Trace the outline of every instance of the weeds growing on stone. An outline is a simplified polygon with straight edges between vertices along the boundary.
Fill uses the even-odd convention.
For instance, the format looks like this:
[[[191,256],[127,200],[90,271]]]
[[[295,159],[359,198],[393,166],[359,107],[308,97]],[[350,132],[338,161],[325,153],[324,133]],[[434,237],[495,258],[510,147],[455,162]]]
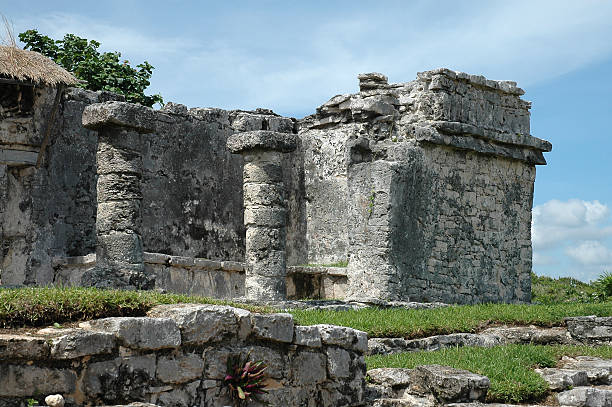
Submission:
[[[491,385],[487,397],[487,401],[492,402],[517,403],[542,400],[548,395],[548,384],[532,369],[540,367],[554,367],[562,356],[574,356],[581,355],[605,358],[612,358],[612,346],[571,346],[507,345],[490,348],[470,347],[450,348],[432,352],[415,352],[386,355],[378,355],[366,357],[366,362],[368,369],[387,367],[394,367],[413,368],[420,365],[436,364],[468,370],[474,373],[485,375],[490,379]]]

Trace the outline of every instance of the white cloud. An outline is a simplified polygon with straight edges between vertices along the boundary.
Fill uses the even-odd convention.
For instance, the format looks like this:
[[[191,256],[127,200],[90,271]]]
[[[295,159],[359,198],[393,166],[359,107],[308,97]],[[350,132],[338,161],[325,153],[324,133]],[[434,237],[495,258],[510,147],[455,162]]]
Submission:
[[[533,208],[532,233],[532,240],[534,249],[546,249],[568,240],[599,240],[612,235],[612,226],[607,223],[610,213],[610,208],[596,200],[591,202],[574,199],[563,202],[555,199]]]
[[[582,241],[579,245],[572,247],[568,247],[566,250],[567,255],[579,263],[586,266],[610,266],[612,263],[612,251],[606,247],[599,241],[589,241]]]
[[[140,21],[137,28],[120,27],[110,19],[88,17],[67,12],[48,13],[16,19],[16,29],[35,27],[57,38],[68,32],[96,39],[108,50],[121,50],[128,58],[149,60],[156,68],[153,80],[156,91],[193,106],[210,105],[229,108],[248,107],[269,107],[283,114],[309,113],[336,93],[357,91],[356,73],[370,71],[384,72],[394,82],[414,80],[416,72],[442,66],[499,79],[517,80],[523,87],[579,68],[612,55],[612,1],[583,1],[462,2],[462,7],[446,8],[435,2],[390,2],[385,8],[357,7],[344,8],[333,2],[315,10],[306,3],[260,10],[255,16],[251,7],[242,7],[210,17],[184,11],[180,19],[183,25],[174,27],[176,36],[155,35],[158,24],[166,24],[161,10],[153,21]]]
[[[34,27],[41,33],[55,39],[62,39],[67,32],[81,37],[100,42],[102,51],[120,51],[123,56],[151,60],[151,57],[162,56],[168,57],[182,53],[196,45],[193,41],[178,36],[168,38],[152,35],[146,35],[141,31],[133,28],[120,26],[80,15],[64,12],[57,12],[24,19],[18,19],[14,21],[15,29],[18,33]],[[134,63],[143,62],[139,60]]]
[[[532,235],[534,272],[555,276],[564,275],[580,279],[584,281],[595,280],[603,271],[612,269],[612,226],[610,220],[610,210],[608,206],[598,201],[586,201],[575,199],[565,201],[552,200],[533,208]]]

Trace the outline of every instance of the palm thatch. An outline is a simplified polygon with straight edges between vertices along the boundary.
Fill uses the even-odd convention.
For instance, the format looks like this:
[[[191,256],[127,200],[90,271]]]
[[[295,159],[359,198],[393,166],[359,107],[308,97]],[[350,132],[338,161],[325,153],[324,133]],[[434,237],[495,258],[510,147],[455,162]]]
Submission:
[[[69,86],[78,84],[79,82],[73,75],[48,58],[39,53],[27,50],[23,50],[13,46],[4,46],[0,45],[0,77],[22,81],[27,81],[42,85],[55,87],[61,84]]]

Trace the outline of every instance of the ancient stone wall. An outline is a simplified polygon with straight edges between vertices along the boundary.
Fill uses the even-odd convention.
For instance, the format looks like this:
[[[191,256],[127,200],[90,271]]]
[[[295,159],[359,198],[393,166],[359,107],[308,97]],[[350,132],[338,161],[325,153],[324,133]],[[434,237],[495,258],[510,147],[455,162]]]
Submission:
[[[61,104],[41,169],[34,168],[46,123],[44,119],[51,108],[55,89],[38,89],[28,114],[16,115],[3,110],[0,137],[0,195],[7,198],[0,201],[0,222],[2,233],[0,257],[0,281],[4,284],[47,284],[66,280],[64,276],[56,276],[58,270],[53,269],[53,259],[88,255],[96,251],[96,170],[97,133],[83,128],[81,121],[84,108],[92,104],[122,98],[107,92],[94,92],[73,88],[67,90]],[[227,138],[236,131],[270,129],[293,133],[294,122],[263,109],[253,112],[200,109],[187,110],[185,106],[168,103],[165,109],[155,112],[154,132],[142,135],[141,143],[142,163],[141,185],[142,199],[142,223],[141,228],[144,250],[176,256],[198,257],[223,261],[243,261],[245,249],[242,200],[242,158],[231,154],[225,147]],[[293,160],[289,157],[284,160],[286,184],[293,191],[288,204],[293,208],[301,206],[298,174],[293,182],[291,171]],[[292,210],[293,217],[288,223],[288,233],[291,242],[300,241],[299,213]],[[28,161],[16,163],[8,159],[22,159],[25,153]],[[291,243],[290,253],[299,246]]]
[[[267,367],[266,389],[270,392],[260,397],[272,406],[292,406],[333,407],[363,405],[366,368],[363,355],[367,348],[367,335],[361,331],[328,325],[295,326],[290,314],[257,314],[231,307],[183,304],[158,306],[149,312],[149,317],[133,318],[110,318],[81,323],[80,328],[68,329],[47,328],[33,335],[0,334],[0,406],[20,406],[27,397],[42,400],[48,394],[63,394],[68,406],[125,404],[138,401],[164,406],[219,406],[232,405],[224,382],[228,356],[249,355],[250,361],[263,360]]]
[[[154,289],[164,292],[171,292],[215,298],[240,299],[245,297],[245,262],[221,261],[199,258],[144,252],[143,256],[145,273],[154,277]],[[326,267],[288,266],[286,280],[288,299],[302,299],[306,298],[337,299],[344,298],[347,282],[346,267]],[[82,276],[96,267],[97,260],[96,253],[84,256],[66,257],[56,257],[53,262],[56,284],[67,285],[82,285]]]
[[[190,108],[169,102],[161,111],[146,109],[147,125],[125,131],[136,131],[133,146],[116,146],[118,156],[108,156],[105,145],[120,124],[106,117],[104,130],[94,133],[81,127],[81,115],[86,105],[106,101],[116,96],[73,89],[68,91],[41,169],[32,168],[52,91],[33,100],[33,119],[7,117],[0,127],[0,216],[2,217],[2,284],[43,284],[62,281],[77,282],[74,276],[66,276],[60,260],[54,271],[52,257],[88,256],[98,248],[97,267],[110,260],[101,255],[121,244],[106,246],[101,235],[127,228],[139,235],[133,253],[122,253],[114,260],[136,267],[143,275],[120,286],[150,288],[158,277],[172,290],[194,290],[169,263],[153,273],[143,265],[144,252],[217,262],[245,262],[247,278],[251,269],[268,278],[274,267],[279,287],[283,285],[285,266],[346,264],[346,283],[327,281],[339,290],[325,290],[322,276],[301,272],[300,277],[286,280],[292,296],[301,292],[363,297],[365,295],[386,300],[459,302],[459,304],[484,301],[528,302],[530,294],[531,244],[530,237],[531,210],[536,165],[545,164],[543,152],[550,151],[552,145],[529,134],[529,103],[520,98],[523,92],[513,81],[489,81],[483,77],[443,69],[419,73],[415,82],[388,84],[383,74],[365,74],[360,76],[360,93],[335,96],[302,121],[281,117],[264,108],[253,111]],[[297,134],[295,150],[278,156],[280,176],[264,182],[270,191],[283,188],[282,198],[276,199],[274,204],[286,213],[284,223],[255,225],[270,231],[279,228],[275,257],[267,263],[244,259],[247,250],[244,204],[258,206],[271,200],[261,185],[250,185],[243,157],[226,149],[231,135],[264,132],[260,134]],[[197,274],[210,282],[198,285],[198,290],[233,296],[255,292],[240,278],[233,280],[224,274]],[[113,161],[122,154],[138,154],[138,166],[125,171]],[[133,226],[113,222],[110,214],[132,219]],[[118,204],[123,192],[134,193],[129,204]],[[116,285],[102,273],[95,285]],[[106,185],[109,179],[131,179],[131,183]],[[134,257],[127,264],[118,258],[124,255]],[[110,187],[111,197],[97,196]],[[262,293],[270,284],[260,284]],[[136,111],[124,103],[122,109]]]
[[[341,208],[335,223],[347,225],[345,229],[336,230],[336,239],[345,243],[348,260],[348,296],[420,301],[439,301],[465,303],[488,301],[522,302],[530,300],[531,247],[530,231],[535,165],[546,163],[541,152],[550,151],[550,143],[529,135],[529,104],[518,97],[524,92],[512,82],[496,81],[442,69],[419,74],[415,82],[389,85],[383,75],[372,74],[360,76],[360,94],[336,96],[317,110],[317,114],[301,122],[300,136],[306,133],[308,138],[326,140],[331,133],[344,140],[340,149],[320,149],[321,162],[339,162],[345,173],[340,177],[306,178],[305,190],[311,207],[330,205]],[[317,193],[320,184],[329,182],[340,182],[346,193],[333,199]],[[324,230],[325,218],[314,221],[308,217],[308,228]]]
[[[110,100],[119,97],[106,92],[100,93],[87,92],[80,89],[71,89],[66,92],[52,128],[50,140],[44,155],[43,165],[38,170],[34,167],[55,93],[55,89],[43,88],[35,90],[33,107],[30,113],[19,117],[11,117],[2,112],[2,130],[0,134],[0,149],[32,152],[32,156],[28,161],[0,163],[0,190],[6,197],[0,205],[0,223],[2,227],[0,262],[0,278],[3,284],[48,284],[53,282],[52,258],[56,256],[70,256],[85,255],[95,251],[95,218],[96,214],[95,183],[96,170],[95,159],[96,134],[83,128],[81,124],[81,118],[84,107],[88,104]]]

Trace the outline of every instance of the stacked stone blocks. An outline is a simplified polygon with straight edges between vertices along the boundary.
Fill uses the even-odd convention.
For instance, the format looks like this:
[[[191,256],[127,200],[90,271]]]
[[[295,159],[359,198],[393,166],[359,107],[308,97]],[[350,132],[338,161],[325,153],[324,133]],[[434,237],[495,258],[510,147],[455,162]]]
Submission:
[[[139,133],[151,133],[154,129],[153,110],[142,106],[121,102],[110,102],[102,104],[94,104],[87,107],[83,114],[83,127],[98,131],[98,140],[96,161],[98,178],[97,183],[97,215],[96,219],[97,253],[97,261],[96,270],[85,277],[85,283],[98,286],[111,286],[145,288],[151,285],[144,273],[144,266],[142,236],[142,212],[141,208],[142,196],[141,184],[142,170],[142,139]]]
[[[250,353],[250,360],[263,360],[268,367],[266,383],[269,393],[261,397],[274,406],[362,406],[365,383],[365,365],[363,355],[367,348],[366,333],[347,328],[324,325],[296,327],[290,314],[255,314],[243,309],[220,306],[183,304],[159,306],[151,310],[148,317],[109,318],[82,323],[79,329],[45,329],[32,336],[0,335],[0,404],[7,406],[20,405],[21,399],[31,397],[43,398],[49,394],[61,393],[71,405],[111,405],[140,401],[166,406],[220,406],[231,405],[224,382],[227,357],[231,355]]]
[[[244,158],[243,182],[244,212],[244,223],[246,227],[246,250],[245,255],[247,267],[245,283],[245,295],[248,300],[283,300],[287,298],[286,277],[286,234],[287,214],[286,195],[283,183],[282,154],[293,151],[296,146],[295,135],[261,130],[236,134],[228,139],[228,149],[233,153],[240,153]]]

